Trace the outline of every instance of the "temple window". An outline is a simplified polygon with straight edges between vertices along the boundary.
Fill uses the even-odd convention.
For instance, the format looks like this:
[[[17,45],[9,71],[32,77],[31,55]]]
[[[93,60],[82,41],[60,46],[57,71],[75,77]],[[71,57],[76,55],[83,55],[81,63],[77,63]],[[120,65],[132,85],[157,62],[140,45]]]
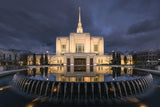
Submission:
[[[80,43],[78,44],[76,44],[76,53],[83,53],[84,51],[84,44]]]
[[[62,45],[62,52],[66,52],[66,45]]]
[[[94,45],[94,51],[97,52],[98,50],[98,45]]]
[[[98,59],[98,63],[100,63],[100,59]]]

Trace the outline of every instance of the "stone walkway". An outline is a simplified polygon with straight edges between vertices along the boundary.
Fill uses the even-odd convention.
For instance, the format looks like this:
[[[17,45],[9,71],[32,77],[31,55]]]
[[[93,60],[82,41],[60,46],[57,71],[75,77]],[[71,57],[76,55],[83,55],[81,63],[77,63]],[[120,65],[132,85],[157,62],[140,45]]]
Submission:
[[[0,72],[0,77],[6,76],[11,74],[15,74],[17,72],[28,69],[29,68],[24,68],[26,69],[19,69],[15,70],[3,71]]]

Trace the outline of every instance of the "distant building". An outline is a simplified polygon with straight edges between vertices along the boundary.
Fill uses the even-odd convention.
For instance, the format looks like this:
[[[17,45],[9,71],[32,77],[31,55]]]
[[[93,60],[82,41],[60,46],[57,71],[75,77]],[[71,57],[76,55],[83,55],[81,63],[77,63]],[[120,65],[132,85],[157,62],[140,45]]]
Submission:
[[[160,59],[160,50],[145,50],[147,51],[143,51],[136,53],[137,55],[137,61],[138,65],[157,65]]]
[[[16,51],[12,51],[1,49],[0,50],[0,65],[13,65],[18,64],[20,58],[19,53],[15,52]]]

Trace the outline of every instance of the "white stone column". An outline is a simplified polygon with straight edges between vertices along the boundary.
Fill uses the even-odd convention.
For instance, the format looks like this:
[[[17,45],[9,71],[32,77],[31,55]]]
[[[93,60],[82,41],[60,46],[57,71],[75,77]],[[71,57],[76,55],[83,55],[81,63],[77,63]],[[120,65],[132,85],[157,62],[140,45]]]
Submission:
[[[74,73],[74,66],[70,66],[70,72],[73,73]]]
[[[60,45],[60,40],[57,36],[56,41],[56,55],[60,55],[61,47],[60,48],[61,43]]]
[[[67,58],[68,57],[64,56],[64,60],[63,64],[64,66],[67,65]]]
[[[104,53],[104,41],[102,37],[99,42],[99,55],[103,55]]]
[[[96,66],[93,66],[93,72],[96,73]]]
[[[93,65],[97,65],[96,60],[97,59],[95,55],[93,58]]]
[[[70,50],[69,39],[67,39],[67,42],[66,46],[67,44],[66,49],[66,53],[70,53]]]
[[[90,73],[90,66],[86,66],[86,72],[89,73]]]
[[[75,57],[71,56],[70,61],[70,65],[73,66],[74,64],[74,58]]]
[[[89,66],[90,64],[90,57],[88,55],[86,58],[86,65]]]
[[[64,72],[66,75],[67,71],[67,65],[64,65]]]

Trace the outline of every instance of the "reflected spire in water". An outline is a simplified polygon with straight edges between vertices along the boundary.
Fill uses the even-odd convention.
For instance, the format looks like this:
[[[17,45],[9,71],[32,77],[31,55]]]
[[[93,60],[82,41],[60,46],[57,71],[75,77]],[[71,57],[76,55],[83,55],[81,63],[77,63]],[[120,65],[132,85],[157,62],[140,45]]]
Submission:
[[[64,81],[71,82],[88,82],[105,81],[114,81],[125,79],[123,80],[127,79],[132,76],[133,79],[135,77],[133,76],[138,74],[134,73],[132,75],[132,69],[128,68],[113,67],[107,66],[85,66],[85,71],[82,70],[74,71],[75,66],[53,66],[51,67],[44,67],[38,68],[28,69],[28,71],[24,72],[26,76],[31,76],[32,80],[34,77],[35,79],[48,80]],[[84,66],[80,67],[78,68],[84,68],[82,67]],[[70,71],[68,71],[69,69],[67,68],[70,68]]]

